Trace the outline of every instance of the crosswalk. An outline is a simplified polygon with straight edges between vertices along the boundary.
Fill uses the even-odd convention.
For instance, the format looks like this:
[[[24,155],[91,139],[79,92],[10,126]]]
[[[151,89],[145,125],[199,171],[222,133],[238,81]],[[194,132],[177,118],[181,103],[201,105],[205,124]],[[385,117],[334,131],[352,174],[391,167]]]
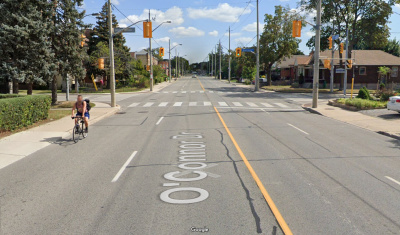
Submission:
[[[223,93],[230,94],[234,94],[253,93],[250,91],[206,91],[199,90],[195,91],[163,91],[155,92],[153,93],[168,94],[199,94],[210,93],[225,94]]]
[[[152,107],[182,107],[186,106],[191,107],[204,107],[211,106],[222,107],[245,108],[255,108],[266,109],[270,108],[281,109],[294,109],[283,103],[277,103],[255,102],[226,102],[224,101],[220,102],[216,102],[202,101],[200,102],[143,102],[139,103],[137,102],[133,103],[128,106],[130,108],[141,107],[145,108]]]

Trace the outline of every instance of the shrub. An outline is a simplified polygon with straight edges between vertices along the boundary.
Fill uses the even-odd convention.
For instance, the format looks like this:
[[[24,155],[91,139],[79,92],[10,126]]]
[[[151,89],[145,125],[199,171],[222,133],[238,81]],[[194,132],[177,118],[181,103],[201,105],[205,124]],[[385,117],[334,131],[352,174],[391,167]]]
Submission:
[[[359,109],[369,109],[380,108],[384,108],[387,106],[387,102],[376,101],[363,99],[358,98],[352,99],[347,99],[341,98],[337,100],[338,103],[345,104],[345,105],[357,107]]]
[[[367,88],[366,87],[362,87],[359,91],[359,92],[356,98],[364,99],[369,100],[373,99],[372,98],[370,95],[370,94]]]
[[[245,85],[250,85],[251,83],[252,82],[248,79],[247,78],[244,82]]]
[[[382,90],[385,88],[385,84],[383,83],[382,82],[379,86],[381,91]]]
[[[51,103],[51,97],[46,95],[37,95],[33,96],[27,96],[10,99],[0,99],[0,131],[10,131],[18,129],[32,124],[40,120],[47,119]]]
[[[380,95],[380,101],[388,101],[389,99],[389,97],[395,96],[398,94],[392,90],[384,90],[382,91],[381,91],[379,95]]]
[[[21,97],[22,97],[22,95],[14,94],[0,94],[0,99],[14,98]]]
[[[294,88],[299,88],[300,87],[299,83],[295,82],[293,83],[292,83],[291,87]]]

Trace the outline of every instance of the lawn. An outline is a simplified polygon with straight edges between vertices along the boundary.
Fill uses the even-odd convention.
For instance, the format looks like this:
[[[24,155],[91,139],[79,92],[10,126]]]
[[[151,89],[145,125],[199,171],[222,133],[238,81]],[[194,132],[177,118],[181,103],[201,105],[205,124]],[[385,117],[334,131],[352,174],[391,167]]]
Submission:
[[[382,101],[369,100],[356,98],[350,99],[348,99],[341,98],[336,101],[337,103],[355,107],[359,109],[377,109],[386,108],[387,106],[387,101],[381,102]]]
[[[56,105],[52,105],[51,108],[52,109],[63,109],[68,108],[72,109],[73,105],[77,102],[75,101],[63,101],[61,102],[57,102],[57,104]],[[95,107],[95,103],[90,102],[90,104],[91,108]]]

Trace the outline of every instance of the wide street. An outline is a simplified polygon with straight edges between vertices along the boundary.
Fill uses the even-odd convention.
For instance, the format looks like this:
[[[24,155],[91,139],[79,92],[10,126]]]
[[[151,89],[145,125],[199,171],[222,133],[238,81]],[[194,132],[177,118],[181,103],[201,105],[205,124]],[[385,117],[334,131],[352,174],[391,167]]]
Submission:
[[[91,126],[88,138],[75,144],[69,136],[0,170],[0,234],[174,234],[194,234],[204,232],[208,234],[281,234],[288,229],[295,234],[400,234],[400,169],[400,141],[305,111],[294,98],[285,98],[285,94],[255,92],[207,77],[185,77],[157,92],[118,95],[117,103],[122,107],[118,113]],[[94,99],[106,102],[109,97],[104,95]]]

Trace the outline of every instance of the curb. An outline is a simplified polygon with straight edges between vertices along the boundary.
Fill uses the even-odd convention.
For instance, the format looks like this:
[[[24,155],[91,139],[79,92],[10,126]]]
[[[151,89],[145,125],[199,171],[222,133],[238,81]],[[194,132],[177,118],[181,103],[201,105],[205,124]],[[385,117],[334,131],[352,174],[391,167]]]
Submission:
[[[397,140],[400,140],[400,135],[390,133],[382,131],[380,131],[376,132],[376,133],[392,138],[393,138]]]

